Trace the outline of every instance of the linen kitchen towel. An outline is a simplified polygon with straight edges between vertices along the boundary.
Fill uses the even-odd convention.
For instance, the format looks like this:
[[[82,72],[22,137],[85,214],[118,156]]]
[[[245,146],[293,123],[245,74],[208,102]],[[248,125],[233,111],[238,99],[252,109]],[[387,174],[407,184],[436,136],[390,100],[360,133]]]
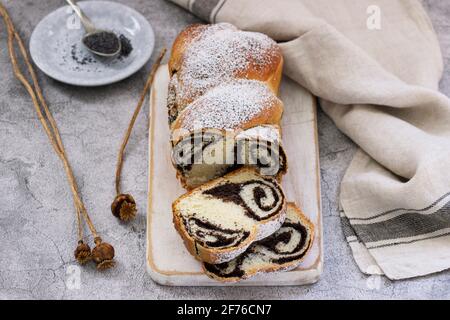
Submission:
[[[242,29],[266,33],[280,43],[285,59],[285,74],[320,98],[321,106],[339,128],[360,147],[343,178],[340,194],[341,213],[344,233],[352,249],[356,262],[363,272],[384,274],[391,279],[401,279],[424,275],[450,268],[450,100],[438,92],[438,84],[442,74],[443,64],[438,42],[431,24],[419,1],[411,0],[171,0],[179,5],[210,22],[229,22]]]

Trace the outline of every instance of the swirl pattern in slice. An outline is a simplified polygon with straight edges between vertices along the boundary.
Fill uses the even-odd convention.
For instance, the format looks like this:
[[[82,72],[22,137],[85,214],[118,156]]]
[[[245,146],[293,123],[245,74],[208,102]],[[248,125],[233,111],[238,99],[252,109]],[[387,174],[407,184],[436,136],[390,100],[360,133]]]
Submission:
[[[287,171],[287,161],[285,152],[279,140],[279,128],[275,126],[260,126],[237,133],[232,133],[214,129],[208,129],[192,132],[181,138],[176,139],[172,151],[172,162],[178,172],[178,176],[186,188],[191,189],[211,180],[244,166],[250,166],[256,168],[261,175],[268,176],[273,176],[278,178]]]
[[[215,279],[223,281],[238,281],[252,276],[261,272],[273,272],[283,270],[289,270],[295,268],[299,264],[310,248],[314,237],[314,228],[312,224],[294,204],[289,203],[287,209],[287,215],[285,221],[279,230],[272,235],[251,245],[243,254],[230,261],[216,265],[212,264],[204,263],[203,267],[207,275]]]

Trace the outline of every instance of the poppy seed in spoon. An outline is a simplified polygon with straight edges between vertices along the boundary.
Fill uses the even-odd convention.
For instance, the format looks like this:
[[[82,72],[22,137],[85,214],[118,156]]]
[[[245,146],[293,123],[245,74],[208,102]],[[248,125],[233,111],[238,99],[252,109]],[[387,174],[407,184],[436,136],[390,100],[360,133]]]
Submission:
[[[120,57],[127,57],[133,51],[133,47],[130,40],[125,35],[121,34],[119,37],[121,44],[121,48]]]
[[[112,32],[100,31],[102,32],[97,32],[90,35],[86,36],[83,40],[84,45],[92,51],[104,54],[114,54],[119,50],[120,44],[118,37]]]

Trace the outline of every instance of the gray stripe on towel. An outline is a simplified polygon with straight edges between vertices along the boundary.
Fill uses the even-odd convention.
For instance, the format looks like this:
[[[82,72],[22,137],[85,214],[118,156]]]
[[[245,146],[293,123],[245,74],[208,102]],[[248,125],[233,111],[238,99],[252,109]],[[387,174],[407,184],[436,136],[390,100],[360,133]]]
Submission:
[[[401,239],[398,239],[398,241],[393,243],[384,244],[373,246],[372,246],[368,249],[375,249],[387,247],[390,247],[398,245],[414,243],[416,242],[428,240],[435,239],[442,237],[444,237],[450,235],[450,232],[446,232],[448,233],[438,234],[440,235],[429,236],[424,238],[408,240],[409,241],[401,241]]]
[[[353,224],[352,227],[361,241],[365,243],[394,239],[404,238],[427,234],[443,229],[450,228],[450,202],[449,202],[436,212],[431,214],[409,213],[404,214],[385,221],[368,224]]]
[[[341,216],[341,224],[343,232],[343,233],[346,238],[352,236],[356,236],[356,234],[347,217],[343,216],[342,218]]]

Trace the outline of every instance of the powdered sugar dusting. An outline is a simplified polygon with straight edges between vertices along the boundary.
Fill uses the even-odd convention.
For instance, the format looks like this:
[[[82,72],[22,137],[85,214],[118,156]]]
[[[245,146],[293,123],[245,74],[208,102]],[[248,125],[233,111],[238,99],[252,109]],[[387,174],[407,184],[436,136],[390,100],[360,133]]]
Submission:
[[[183,63],[177,76],[179,81],[182,85],[179,88],[177,95],[180,101],[192,101],[196,98],[205,93],[207,89],[214,87],[221,83],[228,81],[235,78],[247,78],[247,70],[251,70],[262,75],[265,66],[272,62],[278,51],[277,44],[271,39],[265,35],[260,33],[248,32],[240,31],[230,24],[223,23],[207,26],[188,47],[185,53]]]
[[[236,136],[236,140],[245,140],[243,139],[251,140],[255,140],[259,139],[276,143],[279,143],[281,140],[280,127],[275,125],[262,125],[260,126],[252,127],[252,128],[245,130],[241,132]]]
[[[223,84],[213,88],[186,108],[180,119],[182,123],[180,127],[189,130],[205,128],[226,129],[232,130],[238,128],[244,123],[249,121],[254,117],[262,113],[273,106],[278,99],[263,82],[252,80],[235,80],[235,81]]]

